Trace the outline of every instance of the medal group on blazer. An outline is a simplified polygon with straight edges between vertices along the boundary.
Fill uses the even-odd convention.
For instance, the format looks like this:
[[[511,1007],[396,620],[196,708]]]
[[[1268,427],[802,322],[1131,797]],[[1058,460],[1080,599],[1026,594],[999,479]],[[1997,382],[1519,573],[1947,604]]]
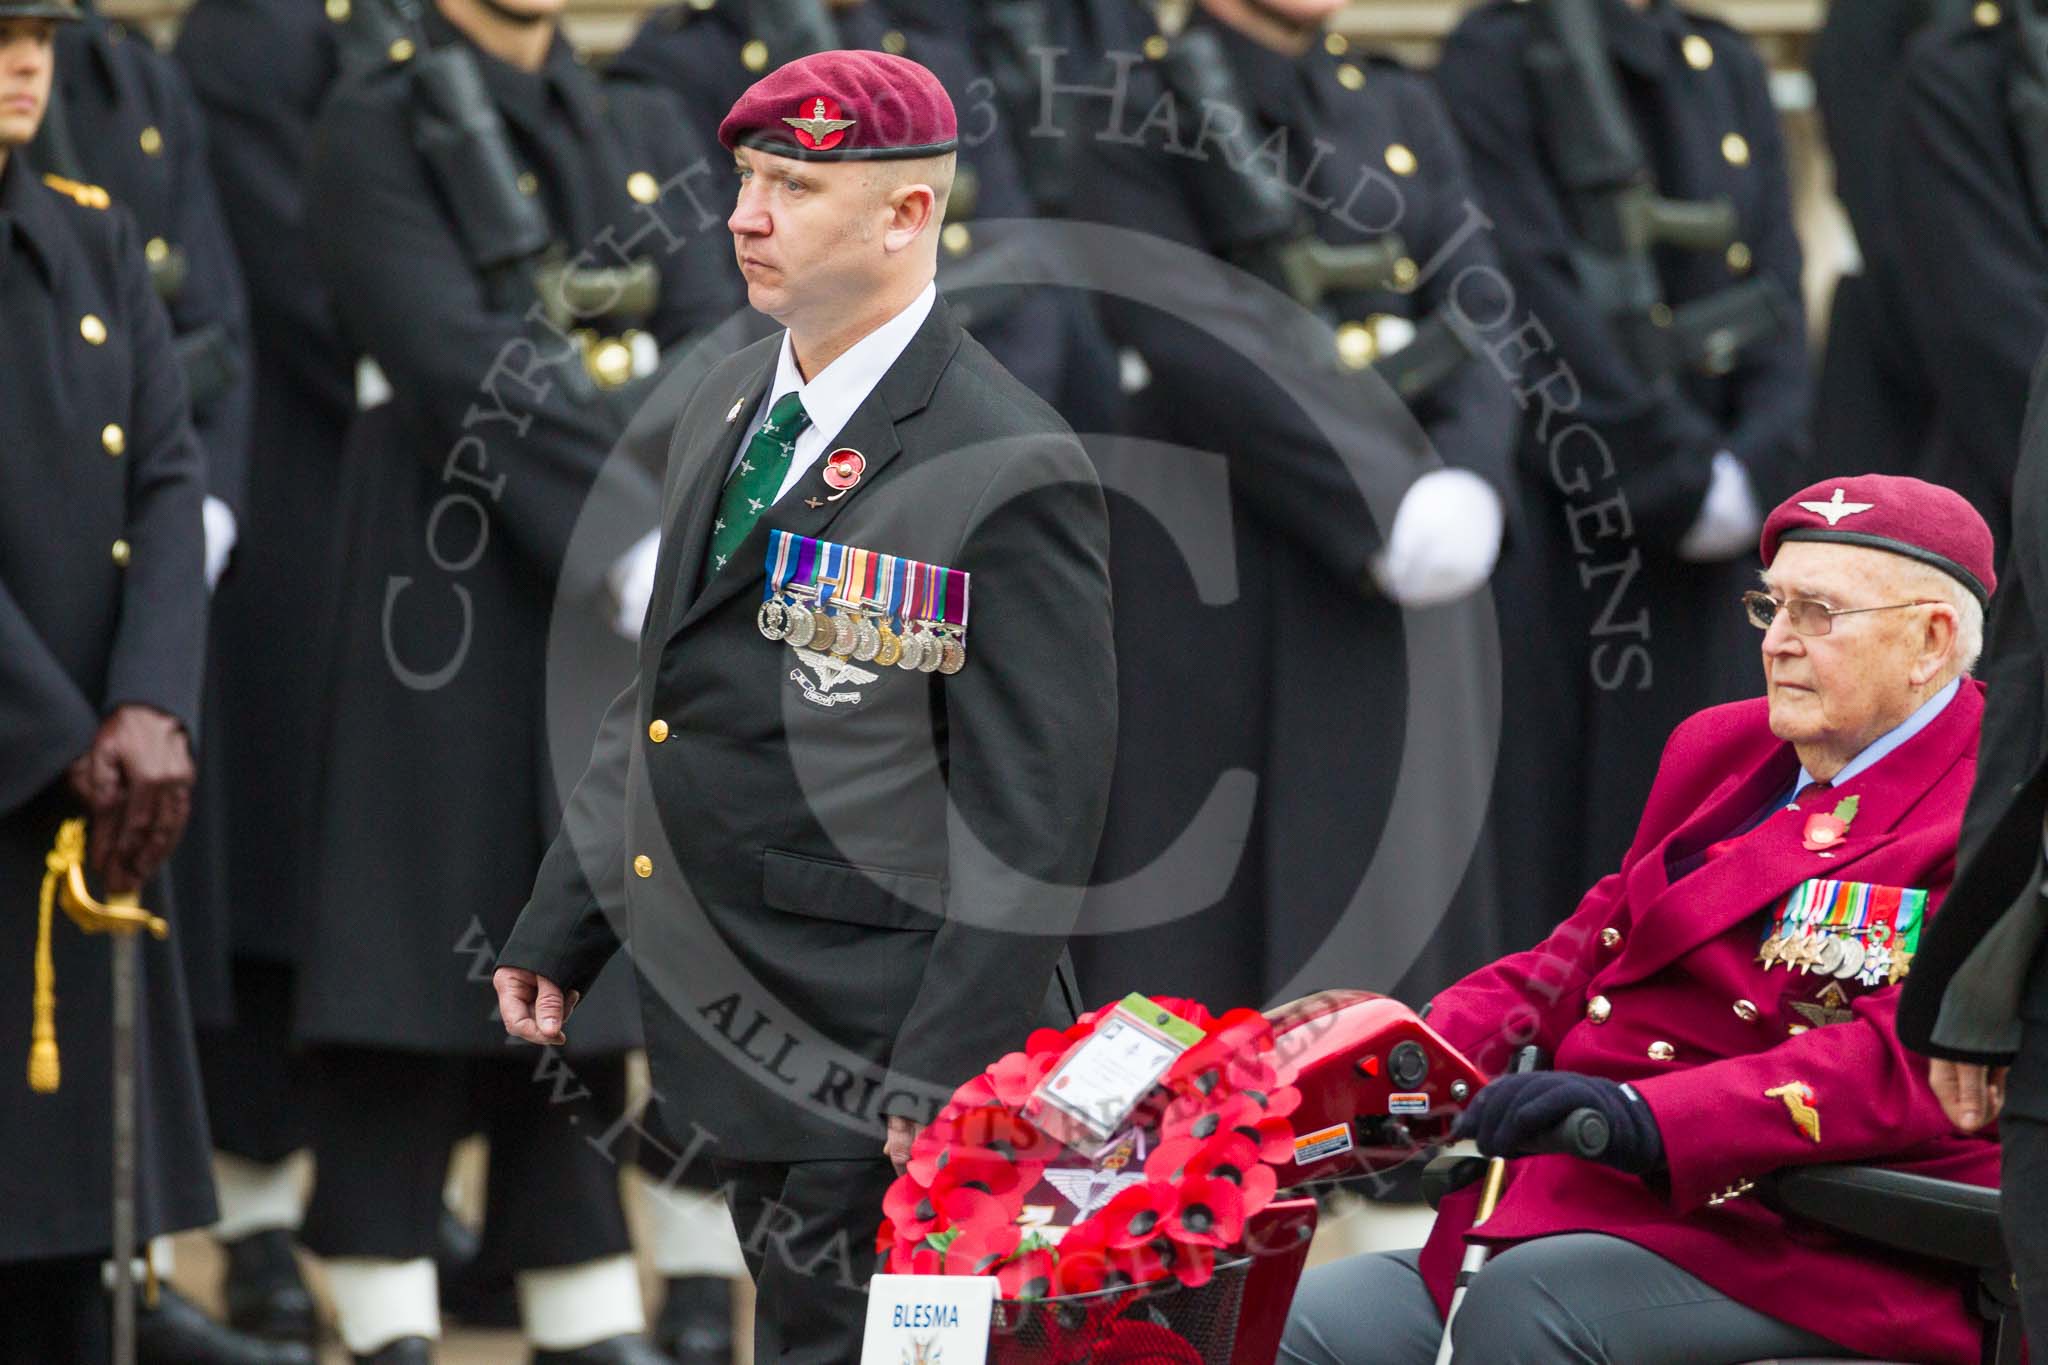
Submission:
[[[766,555],[767,579],[756,625],[765,638],[841,659],[926,673],[957,674],[965,665],[971,575],[962,571],[776,530],[771,532]]]
[[[1812,878],[1790,892],[1766,929],[1756,960],[1768,971],[1774,966],[1874,986],[1895,984],[1906,977],[1917,946],[1928,898],[1926,890]]]

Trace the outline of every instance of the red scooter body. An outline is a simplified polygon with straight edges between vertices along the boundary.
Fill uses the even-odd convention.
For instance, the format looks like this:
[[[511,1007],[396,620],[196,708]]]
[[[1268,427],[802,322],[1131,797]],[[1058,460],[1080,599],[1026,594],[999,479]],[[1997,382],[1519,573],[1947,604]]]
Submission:
[[[1332,990],[1305,997],[1267,1012],[1276,1029],[1275,1065],[1283,1082],[1301,1090],[1301,1104],[1291,1117],[1297,1153],[1293,1165],[1277,1170],[1281,1189],[1381,1173],[1411,1159],[1423,1148],[1443,1141],[1460,1111],[1485,1081],[1484,1075],[1402,1003],[1387,997],[1358,990]]]

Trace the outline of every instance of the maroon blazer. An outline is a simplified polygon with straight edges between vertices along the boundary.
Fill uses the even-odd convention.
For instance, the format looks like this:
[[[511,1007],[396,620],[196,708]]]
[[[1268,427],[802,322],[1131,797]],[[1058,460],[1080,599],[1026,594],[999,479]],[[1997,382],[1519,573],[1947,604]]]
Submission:
[[[1743,1180],[1791,1164],[1862,1161],[1992,1187],[1999,1180],[1996,1138],[1955,1133],[1926,1084],[1926,1062],[1899,1044],[1892,1025],[1901,989],[1760,966],[1756,957],[1769,917],[1799,883],[1818,877],[1928,890],[1930,915],[1952,882],[1959,828],[1975,770],[1984,688],[1967,680],[1943,712],[1911,740],[1823,798],[1776,812],[1706,864],[1674,880],[1670,869],[1741,827],[1794,782],[1799,764],[1792,747],[1771,735],[1763,699],[1717,707],[1689,719],[1671,735],[1631,850],[1544,943],[1478,971],[1437,997],[1429,1022],[1491,1075],[1504,1069],[1512,1049],[1532,1040],[1552,1052],[1556,1068],[1630,1082],[1653,1109],[1669,1161],[1669,1188],[1568,1156],[1516,1159],[1504,1198],[1482,1231],[1471,1231],[1477,1189],[1446,1199],[1421,1264],[1440,1307],[1446,1303],[1467,1236],[1497,1247],[1558,1232],[1598,1232],[1620,1237],[1668,1259],[1738,1301],[1872,1357],[1975,1365],[1981,1339],[1968,1276],[1783,1220],[1745,1192]],[[1851,795],[1861,798],[1847,835],[1829,856],[1802,847],[1806,819]],[[1792,1083],[1808,1087],[1818,1138],[1784,1098],[1766,1093]]]

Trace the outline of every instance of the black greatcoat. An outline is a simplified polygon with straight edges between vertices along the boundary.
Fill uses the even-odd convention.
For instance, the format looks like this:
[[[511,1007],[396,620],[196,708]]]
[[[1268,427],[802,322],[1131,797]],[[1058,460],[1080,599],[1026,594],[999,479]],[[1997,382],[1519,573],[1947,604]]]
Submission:
[[[1368,576],[1393,503],[1374,513],[1346,458],[1368,461],[1397,496],[1423,472],[1446,465],[1475,471],[1505,497],[1514,432],[1512,398],[1487,359],[1471,356],[1408,408],[1365,365],[1356,331],[1377,319],[1420,320],[1446,302],[1456,280],[1474,318],[1499,313],[1497,258],[1483,231],[1464,230],[1471,193],[1449,122],[1425,78],[1331,44],[1290,60],[1203,16],[1192,23],[1220,37],[1261,138],[1284,138],[1284,164],[1244,168],[1303,188],[1303,219],[1324,242],[1355,245],[1398,233],[1418,277],[1410,287],[1334,291],[1321,302],[1304,348],[1268,332],[1240,356],[1213,320],[1106,296],[1101,305],[1112,338],[1141,357],[1151,382],[1131,399],[1131,432],[1174,446],[1101,458],[1111,501],[1122,720],[1109,823],[1076,959],[1092,998],[1138,989],[1198,996],[1220,1009],[1342,984],[1395,990],[1450,910],[1449,931],[1415,976],[1420,997],[1503,948],[1489,857],[1448,840],[1353,906],[1389,832],[1392,804],[1412,718],[1461,737],[1401,799],[1428,827],[1478,832],[1498,711],[1478,695],[1494,629],[1483,595],[1426,615],[1403,615]],[[1118,141],[1107,139],[1115,112],[1102,97],[1075,105],[1065,135],[1080,148],[1077,214],[1220,255],[1193,181],[1224,153],[1200,143],[1205,109],[1158,113],[1164,82],[1149,63],[1133,71]],[[1337,431],[1319,425],[1274,382],[1274,373],[1312,373],[1354,396]],[[1164,508],[1199,486],[1214,492],[1178,546]],[[1428,697],[1410,695],[1411,648],[1434,683]],[[1202,583],[1219,564],[1235,577],[1234,594]]]
[[[2009,14],[1988,25],[1978,22],[1998,7],[1978,7],[1976,14],[1928,25],[1907,48],[1902,95],[1891,152],[1902,250],[1915,282],[1907,297],[1936,390],[1941,434],[1938,459],[1915,473],[1959,490],[1984,513],[2003,554],[2013,518],[2012,486],[2030,372],[2048,336],[2048,228],[2037,209],[2006,101],[2019,46]]]
[[[1860,265],[1839,277],[1831,303],[1815,395],[1814,432],[1816,470],[1914,474],[1928,466],[1935,429],[1935,396],[1929,363],[1907,303],[1915,276],[1899,240],[1899,204],[1890,149],[1907,43],[1938,8],[1934,0],[1865,0],[1864,4],[1830,7],[1809,63],[1833,165],[1836,191],[1849,217]]]
[[[82,935],[58,911],[53,935],[62,1084],[54,1095],[31,1094],[26,1083],[38,894],[46,857],[62,819],[83,813],[64,779],[67,766],[90,746],[100,720],[119,704],[146,704],[172,715],[197,737],[206,614],[200,513],[204,474],[163,309],[153,295],[138,236],[125,211],[90,208],[44,185],[18,154],[0,172],[0,514],[0,916],[9,1007],[0,1016],[6,1121],[0,1128],[0,1261],[96,1254],[111,1242],[109,940]],[[143,1237],[207,1223],[215,1217],[204,1119],[177,946],[142,938],[138,1046],[139,1232]],[[88,314],[105,329],[95,345],[81,328]]]
[[[1666,735],[1694,711],[1759,690],[1758,642],[1736,599],[1756,581],[1752,556],[1705,566],[1680,560],[1674,549],[1697,516],[1717,450],[1743,462],[1763,512],[1803,477],[1811,384],[1803,324],[1797,318],[1718,377],[1690,371],[1661,389],[1646,382],[1580,289],[1571,266],[1572,228],[1539,121],[1542,108],[1527,58],[1534,6],[1501,2],[1474,8],[1447,39],[1436,78],[1470,156],[1472,174],[1517,298],[1516,326],[1534,324],[1526,343],[1521,534],[1495,578],[1505,632],[1506,719],[1494,814],[1505,875],[1553,921],[1626,852]],[[1801,250],[1793,227],[1781,130],[1762,64],[1747,39],[1728,26],[1659,0],[1640,13],[1622,0],[1602,4],[1614,70],[1660,193],[1684,199],[1728,198],[1736,209],[1741,252],[1658,252],[1663,298],[1674,307],[1715,292],[1754,272],[1776,277],[1795,312],[1800,298]],[[1600,439],[1558,436],[1581,422]]]
[[[182,260],[182,281],[164,298],[174,335],[182,341],[213,333],[232,378],[209,395],[193,395],[192,422],[205,458],[208,495],[226,504],[241,526],[247,527],[248,441],[253,390],[247,310],[241,273],[213,185],[200,109],[178,66],[141,39],[89,12],[83,22],[58,29],[57,80],[51,113],[31,153],[46,169],[73,174],[53,156],[52,136],[61,124],[81,178],[100,185],[133,214],[148,254]],[[230,833],[225,735],[230,728],[211,658],[221,645],[217,628],[210,641],[205,723],[209,752],[199,774],[190,822],[172,863],[173,909],[181,925],[180,943],[199,1024],[223,1022],[228,1010],[229,907],[226,901],[225,856]]]
[[[624,418],[583,382],[580,358],[541,322],[523,319],[533,295],[497,302],[475,268],[412,133],[413,67],[402,61],[341,84],[321,115],[308,173],[309,222],[318,263],[348,338],[381,365],[395,396],[357,418],[344,449],[338,599],[314,837],[313,917],[298,984],[298,1034],[302,1041],[499,1056],[504,1043],[488,982],[490,953],[508,933],[559,817],[548,746],[549,709],[579,705],[551,686],[549,630],[563,634],[569,663],[607,677],[606,696],[630,671],[630,648],[611,631],[604,569],[655,524],[657,475],[614,461],[573,559],[567,550]],[[700,256],[668,245],[721,222],[699,206],[708,166],[652,206],[635,202],[628,185],[643,171],[661,185],[690,170],[672,106],[656,92],[604,93],[559,39],[539,73],[524,73],[474,52],[514,154],[565,250],[615,265],[621,250],[656,262],[661,302],[643,329],[664,344],[681,343],[720,296],[696,271]],[[583,1041],[610,1049],[634,1045],[632,1005],[622,986],[597,993]],[[427,33],[434,44],[466,42],[432,12]],[[582,744],[604,705],[595,699]]]
[[[198,0],[183,20],[175,50],[207,121],[208,163],[246,280],[252,333],[254,393],[247,486],[232,568],[215,590],[211,688],[235,724],[211,737],[210,760],[227,775],[224,824],[234,833],[223,862],[234,954],[276,962],[293,960],[308,891],[312,756],[323,737],[324,669],[316,640],[332,613],[341,442],[354,408],[355,356],[342,341],[312,257],[304,199],[305,165],[314,119],[339,70],[334,24],[318,7],[289,0]]]
[[[835,501],[821,461],[765,512],[722,575],[699,583],[714,512],[729,467],[775,372],[780,336],[744,348],[705,377],[685,408],[671,447],[659,579],[641,644],[638,682],[616,700],[503,960],[584,989],[624,943],[637,971],[650,1061],[668,1125],[680,1135],[701,1127],[730,1162],[875,1158],[885,1112],[927,1121],[954,1087],[1021,1042],[1040,1018],[1100,833],[1115,726],[1105,512],[1092,468],[1058,417],[951,322],[943,299],[834,441],[866,455],[865,476]],[[961,569],[973,576],[966,667],[952,677],[869,665],[827,679],[756,629],[770,528]]]

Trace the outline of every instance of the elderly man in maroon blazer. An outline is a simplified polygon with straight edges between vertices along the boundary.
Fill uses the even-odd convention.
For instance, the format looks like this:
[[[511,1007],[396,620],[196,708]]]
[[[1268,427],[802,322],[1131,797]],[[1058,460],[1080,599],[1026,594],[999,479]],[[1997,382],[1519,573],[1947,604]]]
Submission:
[[[1580,1106],[1601,1110],[1614,1135],[1599,1163],[1555,1154],[1515,1160],[1495,1215],[1475,1229],[1476,1188],[1446,1199],[1426,1248],[1346,1260],[1305,1278],[1281,1355],[1288,1362],[1431,1362],[1466,1242],[1493,1249],[1455,1319],[1457,1359],[1497,1365],[1592,1361],[1718,1365],[1777,1357],[1858,1356],[1967,1365],[1979,1358],[1977,1327],[1961,1279],[1785,1221],[1747,1194],[1749,1178],[1799,1163],[1870,1162],[1985,1185],[1997,1184],[1996,1143],[1954,1130],[1892,1025],[1921,929],[1946,894],[1975,765],[1984,690],[1970,678],[1994,581],[1990,532],[1957,494],[1910,478],[1867,476],[1823,481],[1776,508],[1762,531],[1763,584],[1740,604],[1762,631],[1765,697],[1701,712],[1673,732],[1629,853],[1545,942],[1475,973],[1437,997],[1429,1022],[1492,1074],[1530,1041],[1552,1052],[1556,1070],[1499,1078],[1482,1090],[1459,1125],[1487,1154],[1512,1154]]]

